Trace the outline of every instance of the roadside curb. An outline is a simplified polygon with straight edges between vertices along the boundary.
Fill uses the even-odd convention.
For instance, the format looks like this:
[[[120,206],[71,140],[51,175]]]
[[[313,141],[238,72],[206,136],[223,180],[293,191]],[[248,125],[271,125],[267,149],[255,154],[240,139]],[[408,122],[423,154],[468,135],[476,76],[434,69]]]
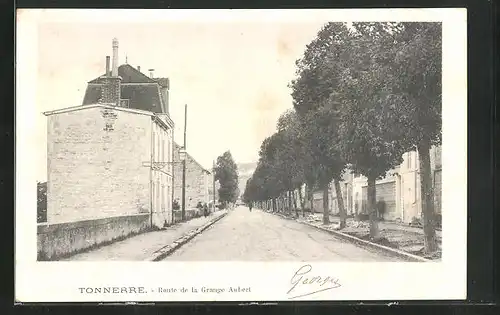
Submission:
[[[204,225],[198,228],[192,230],[186,233],[186,234],[179,238],[171,244],[166,246],[155,252],[153,256],[145,260],[148,261],[159,261],[165,258],[198,235],[217,222],[227,215],[228,213],[226,212],[211,220]]]
[[[327,232],[341,239],[343,239],[355,244],[361,247],[374,249],[380,251],[384,252],[390,255],[398,257],[411,262],[433,262],[433,260],[428,259],[415,255],[396,249],[385,246],[361,239],[357,237],[338,231],[331,230],[318,226],[305,222],[298,221],[293,218],[288,217],[281,214],[277,215],[286,219],[293,220],[301,224],[315,228],[322,231]]]

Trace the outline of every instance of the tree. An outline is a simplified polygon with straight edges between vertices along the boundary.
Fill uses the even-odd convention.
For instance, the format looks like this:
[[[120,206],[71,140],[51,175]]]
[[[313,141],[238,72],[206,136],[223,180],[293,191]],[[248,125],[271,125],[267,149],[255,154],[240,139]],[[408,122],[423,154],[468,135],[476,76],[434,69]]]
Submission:
[[[368,195],[367,206],[370,216],[370,235],[373,239],[379,237],[376,206],[376,180],[385,177],[387,172],[402,162],[402,155],[405,151],[406,145],[399,140],[400,127],[399,118],[394,110],[388,110],[387,101],[394,97],[390,79],[392,75],[389,67],[390,61],[387,52],[391,42],[390,36],[384,36],[381,30],[392,29],[392,24],[388,24],[387,28],[382,27],[379,22],[373,26],[368,23],[354,23],[355,30],[349,34],[348,43],[341,55],[340,62],[337,54],[329,54],[323,71],[330,73],[335,82],[335,87],[329,97],[328,103],[333,103],[339,111],[339,135],[340,151],[353,172],[366,176],[368,180]]]
[[[348,42],[351,32],[345,23],[328,23],[319,31],[317,36],[306,48],[303,58],[296,62],[297,68],[297,78],[291,82],[292,94],[295,109],[299,114],[306,136],[308,145],[307,149],[310,153],[310,172],[304,175],[308,182],[317,182],[323,191],[323,220],[324,224],[329,224],[329,207],[328,203],[329,189],[329,184],[334,181],[338,199],[341,218],[341,228],[346,226],[346,211],[343,204],[342,196],[338,183],[342,178],[346,163],[340,151],[338,131],[339,125],[338,104],[331,101],[331,96],[342,73],[324,70],[328,68],[329,57],[341,57],[348,48]]]
[[[330,108],[322,106],[310,112],[303,116],[303,123],[305,136],[308,140],[307,150],[310,152],[311,162],[311,167],[313,170],[316,181],[323,192],[323,220],[324,224],[329,224],[329,206],[328,202],[329,196],[330,184],[333,180],[336,187],[341,179],[346,166],[346,162],[343,158],[340,150],[338,128],[338,113]],[[346,224],[346,212],[342,201],[342,195],[336,189],[339,206],[340,218],[340,227],[344,228]]]
[[[48,221],[47,220],[47,182],[37,182],[37,222],[39,223]]]
[[[280,174],[283,179],[284,185],[289,194],[289,203],[293,203],[296,215],[298,218],[298,210],[295,197],[295,190],[298,189],[302,210],[304,210],[304,205],[302,199],[302,195],[301,188],[305,180],[305,175],[306,169],[304,165],[305,160],[308,153],[305,149],[305,145],[303,135],[303,131],[300,123],[299,118],[294,110],[287,110],[282,114],[278,120],[277,128],[282,140],[277,153],[277,159],[281,165]]]
[[[304,125],[300,115],[295,110],[288,110],[282,115],[278,121],[278,129],[287,132],[289,150],[285,153],[292,161],[292,166],[288,169],[293,170],[293,184],[298,190],[301,203],[302,213],[303,217],[305,214],[305,199],[302,195],[302,187],[305,183],[307,190],[307,196],[309,200],[311,209],[313,200],[312,196],[312,192],[316,184],[317,174],[317,170],[313,164],[313,153],[310,149],[310,142],[308,138],[307,125]]]
[[[328,54],[324,69],[327,73],[342,73],[329,97],[342,105],[342,131],[344,143],[342,151],[354,170],[368,177],[368,206],[373,218],[376,198],[375,180],[384,176],[388,170],[401,163],[403,153],[416,148],[420,158],[421,178],[422,211],[424,220],[425,248],[428,253],[437,249],[434,228],[434,209],[429,152],[432,144],[441,144],[441,27],[439,23],[354,23],[348,46],[348,53],[343,56],[341,63],[337,62],[338,58],[335,54]],[[371,219],[371,235],[376,237],[375,219]]]
[[[236,201],[239,195],[238,182],[238,172],[236,163],[234,161],[230,152],[226,151],[220,156],[217,159],[215,170],[215,180],[219,181],[220,187],[218,191],[219,195],[219,200],[224,204],[237,202]]]
[[[423,222],[425,239],[425,252],[431,253],[437,250],[437,245],[435,233],[436,217],[434,206],[434,198],[430,161],[430,150],[432,145],[440,145],[442,140],[442,74],[441,70],[442,60],[442,23],[428,23],[406,22],[400,24],[399,32],[395,34],[396,44],[392,49],[391,54],[394,58],[391,69],[394,74],[393,87],[399,97],[392,99],[400,104],[401,130],[400,141],[407,144],[411,149],[416,148],[419,156]]]
[[[356,73],[343,82],[351,86],[349,92],[354,95],[361,90],[366,102],[376,105],[364,114],[379,118],[370,124],[378,124],[380,128],[367,128],[380,136],[379,143],[370,144],[381,147],[383,142],[392,154],[385,152],[384,157],[388,161],[396,157],[396,163],[401,161],[394,155],[416,149],[419,154],[422,207],[425,241],[425,252],[430,253],[437,249],[435,234],[435,216],[429,151],[432,145],[441,145],[441,112],[442,108],[441,101],[442,90],[441,79],[441,54],[442,44],[441,23],[430,23],[407,22],[403,23],[354,23],[356,41],[360,46],[351,45],[356,52],[352,53],[350,61],[359,61],[354,67],[351,63],[349,74]],[[382,155],[383,148],[377,153]],[[395,164],[393,159],[389,164]],[[355,48],[362,46],[362,50]]]
[[[245,189],[244,198],[248,200],[259,201],[272,200],[272,206],[273,210],[290,209],[294,206],[297,216],[298,210],[293,196],[296,188],[301,186],[303,182],[301,172],[301,166],[299,162],[301,155],[301,147],[296,138],[297,132],[296,117],[293,111],[287,111],[278,119],[277,128],[277,132],[264,140],[259,151],[259,161],[256,169],[250,180],[248,181]]]

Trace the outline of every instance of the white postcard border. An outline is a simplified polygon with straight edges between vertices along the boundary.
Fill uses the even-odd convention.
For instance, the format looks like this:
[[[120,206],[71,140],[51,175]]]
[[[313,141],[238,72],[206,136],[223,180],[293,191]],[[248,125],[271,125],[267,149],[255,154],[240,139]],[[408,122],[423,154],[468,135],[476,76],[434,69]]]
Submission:
[[[382,9],[344,10],[234,10],[214,10],[209,13],[197,10],[182,11],[146,10],[20,10],[17,17],[16,128],[15,296],[17,301],[25,302],[134,301],[266,301],[288,300],[291,296],[286,294],[291,286],[290,281],[296,270],[307,263],[268,262],[203,262],[197,263],[155,262],[36,262],[36,182],[34,165],[30,160],[36,140],[35,117],[41,114],[36,110],[37,24],[46,21],[70,22],[75,20],[116,22],[134,19],[134,23],[149,21],[212,19],[222,22],[246,19],[258,22],[285,19],[296,21],[311,19],[322,19],[333,21],[443,21],[443,144],[442,148],[443,170],[443,257],[441,262],[415,263],[311,263],[314,275],[336,277],[341,287],[300,299],[317,300],[466,299],[467,191],[466,187],[467,120],[467,38],[466,9],[451,9]],[[126,286],[143,287],[146,293],[130,294],[95,294],[81,293],[79,288],[93,287]],[[244,288],[250,287],[250,293],[229,293],[228,286]],[[226,289],[221,293],[202,293],[201,287]],[[178,293],[158,293],[160,288],[177,288]],[[191,288],[197,288],[199,293],[193,293]],[[181,288],[186,288],[187,292],[181,293]]]

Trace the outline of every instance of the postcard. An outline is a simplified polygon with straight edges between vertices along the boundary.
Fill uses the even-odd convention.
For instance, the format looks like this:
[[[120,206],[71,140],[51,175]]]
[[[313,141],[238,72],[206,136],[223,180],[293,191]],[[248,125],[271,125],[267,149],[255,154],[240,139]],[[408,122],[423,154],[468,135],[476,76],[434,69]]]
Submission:
[[[343,301],[466,299],[467,189],[466,181],[467,37],[466,8],[386,9],[212,10],[18,10],[16,42],[16,139],[15,302],[278,301],[328,300]]]

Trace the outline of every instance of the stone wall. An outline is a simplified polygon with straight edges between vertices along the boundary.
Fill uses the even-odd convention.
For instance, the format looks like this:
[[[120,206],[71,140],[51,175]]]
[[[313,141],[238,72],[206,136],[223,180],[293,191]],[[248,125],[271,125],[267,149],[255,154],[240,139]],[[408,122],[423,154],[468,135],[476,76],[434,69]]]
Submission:
[[[152,121],[150,116],[118,110],[99,107],[73,110],[48,116],[47,189],[47,220],[50,224],[145,213],[149,213],[151,208],[150,183],[150,169],[142,163],[151,160],[151,131]]]
[[[38,260],[53,260],[69,256],[72,254],[103,244],[135,234],[146,231],[150,228],[151,218],[150,214],[136,214],[136,215],[113,217],[101,219],[65,223],[51,224],[44,223],[38,224],[37,233]]]
[[[187,209],[185,213],[186,220],[191,220],[191,219],[200,217],[204,215],[203,210],[195,209]],[[181,210],[176,210],[178,211],[174,211],[174,222],[177,223],[182,221],[182,214]]]

